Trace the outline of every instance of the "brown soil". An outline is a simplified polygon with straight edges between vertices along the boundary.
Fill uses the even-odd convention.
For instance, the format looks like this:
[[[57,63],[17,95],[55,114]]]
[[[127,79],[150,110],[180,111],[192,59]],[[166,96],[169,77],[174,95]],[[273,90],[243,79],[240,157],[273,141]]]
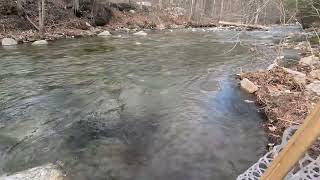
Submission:
[[[195,27],[212,26],[216,25],[210,21],[199,24],[191,22],[188,22],[186,16],[179,14],[178,15],[172,10],[159,10],[151,8],[136,8],[134,13],[132,13],[127,10],[121,10],[114,7],[110,7],[112,16],[110,21],[104,26],[100,26],[88,25],[92,23],[91,12],[84,12],[80,18],[74,15],[72,9],[65,8],[69,5],[65,0],[48,0],[47,7],[45,32],[42,38],[34,26],[23,16],[19,16],[15,9],[14,11],[15,4],[10,1],[10,3],[4,4],[9,0],[0,0],[0,5],[7,6],[0,9],[0,39],[7,37],[15,38],[19,42],[27,42],[42,39],[53,40],[63,38],[72,38],[84,36],[93,36],[104,30],[108,30],[112,31],[121,28],[137,29],[136,30],[148,28],[152,29],[175,28],[181,28],[193,26]],[[26,14],[36,25],[38,20],[37,1],[33,0],[27,0],[28,4],[24,7]],[[5,9],[13,9],[9,11]]]

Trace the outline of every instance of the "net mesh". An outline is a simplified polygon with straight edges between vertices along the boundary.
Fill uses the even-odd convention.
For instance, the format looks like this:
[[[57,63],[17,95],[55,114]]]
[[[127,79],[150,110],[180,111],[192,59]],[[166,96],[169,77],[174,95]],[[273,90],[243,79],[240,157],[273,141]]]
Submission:
[[[284,147],[288,142],[288,141],[292,136],[299,126],[292,126],[285,131],[283,135],[281,144],[277,146],[274,147],[270,152],[266,153],[263,157],[258,160],[258,162],[253,165],[246,171],[242,174],[237,177],[237,180],[259,180],[259,179],[263,174],[264,173],[271,162],[279,153]],[[320,179],[320,158],[319,156],[315,159],[310,156],[310,155],[306,153],[303,158],[301,158],[299,162],[295,168],[289,172],[285,179],[286,180],[311,180]]]

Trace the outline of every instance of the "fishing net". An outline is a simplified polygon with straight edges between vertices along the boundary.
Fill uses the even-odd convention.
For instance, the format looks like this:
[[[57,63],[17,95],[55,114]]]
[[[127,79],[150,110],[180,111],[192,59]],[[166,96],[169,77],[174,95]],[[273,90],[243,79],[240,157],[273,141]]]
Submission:
[[[259,179],[263,174],[266,170],[268,166],[274,158],[274,157],[278,155],[281,150],[282,150],[299,126],[292,126],[285,131],[283,135],[281,144],[275,147],[261,158],[252,166],[246,171],[242,174],[238,176],[237,180],[259,180]],[[320,156],[315,159],[310,156],[311,155],[306,154],[305,155],[299,162],[295,168],[289,172],[285,179],[286,180],[311,180],[320,179]]]

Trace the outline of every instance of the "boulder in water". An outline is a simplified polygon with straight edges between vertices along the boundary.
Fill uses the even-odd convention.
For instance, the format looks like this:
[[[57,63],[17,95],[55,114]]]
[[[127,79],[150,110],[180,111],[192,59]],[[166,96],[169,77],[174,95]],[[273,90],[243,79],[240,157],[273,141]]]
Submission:
[[[146,36],[147,34],[147,33],[143,31],[140,31],[135,33],[132,35],[142,36]]]
[[[17,45],[18,44],[17,41],[11,38],[3,38],[1,42],[2,44],[2,46],[6,46]]]
[[[131,14],[135,14],[135,10],[131,10],[133,9],[129,10],[129,11]]]
[[[0,180],[61,180],[65,179],[64,176],[64,174],[60,171],[58,167],[52,164],[48,164],[46,165],[37,167],[23,171],[15,173],[15,174],[8,176],[2,176],[1,175]]]
[[[104,31],[100,33],[99,32],[98,36],[110,36],[111,35],[109,31]]]
[[[46,45],[49,43],[45,40],[40,40],[33,42],[32,45]]]
[[[257,91],[258,89],[258,87],[252,82],[248,79],[247,78],[243,78],[245,79],[241,80],[240,84],[242,89],[243,89],[249,93],[253,93]]]

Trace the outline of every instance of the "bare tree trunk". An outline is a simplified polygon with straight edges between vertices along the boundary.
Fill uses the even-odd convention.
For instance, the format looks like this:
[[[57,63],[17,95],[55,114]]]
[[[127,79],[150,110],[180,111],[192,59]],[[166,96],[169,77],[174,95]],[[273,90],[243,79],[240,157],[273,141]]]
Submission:
[[[73,0],[73,10],[75,15],[77,15],[79,11],[80,6],[79,1],[80,0]]]
[[[279,0],[279,2],[280,8],[279,6],[281,15],[280,18],[280,22],[284,24],[286,23],[286,14],[284,4],[282,0]]]
[[[221,0],[221,4],[219,17],[219,21],[223,20],[222,19],[222,18],[224,11],[224,0]]]
[[[267,13],[267,8],[265,8],[264,13],[264,18],[263,22],[264,20],[264,25],[268,24],[267,23],[266,21]]]
[[[23,0],[17,0],[17,8],[18,14],[20,17],[23,13]]]
[[[39,25],[39,29],[41,32],[42,28],[42,2],[41,1],[43,0],[38,0],[38,8],[39,14],[38,12],[39,20],[38,21]]]
[[[45,0],[42,0],[42,9],[41,7],[42,11],[42,25],[44,28],[45,24]]]
[[[45,14],[45,0],[38,0],[38,4],[39,16],[39,27],[40,33],[42,36],[44,32],[44,28]]]
[[[256,26],[258,24],[260,13],[260,7],[261,9],[260,5],[261,7],[260,1],[256,1],[256,11],[254,23]]]
[[[159,0],[159,9],[162,9],[162,0]]]
[[[211,14],[211,16],[214,16],[215,10],[216,0],[213,0],[213,4]]]
[[[189,22],[192,18],[193,14],[194,0],[191,0],[191,6],[190,11]]]
[[[201,23],[205,14],[205,4],[204,0],[201,0],[200,3],[199,8],[201,12],[200,15],[199,23]]]

